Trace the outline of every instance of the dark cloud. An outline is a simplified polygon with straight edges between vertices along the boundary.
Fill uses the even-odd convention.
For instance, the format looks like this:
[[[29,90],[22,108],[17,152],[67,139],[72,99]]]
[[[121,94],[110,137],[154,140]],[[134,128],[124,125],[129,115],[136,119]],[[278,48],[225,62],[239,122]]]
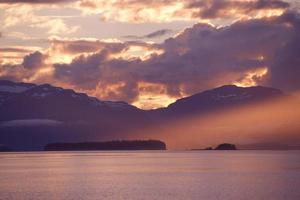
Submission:
[[[275,54],[274,58],[271,62],[269,77],[269,84],[275,87],[285,90],[289,91],[300,90],[300,78],[299,80],[300,74],[300,16],[293,13],[287,13],[279,19],[283,23],[290,28],[289,39],[282,42],[282,48],[278,49]]]
[[[41,52],[37,51],[35,52],[25,56],[23,60],[23,63],[22,64],[25,69],[36,69],[44,66],[45,54],[44,56]]]
[[[83,89],[91,89],[95,88],[101,76],[101,65],[103,65],[108,56],[107,51],[106,51],[91,55],[93,56],[88,56],[90,57],[82,56],[76,58],[69,64],[55,64],[54,67],[56,71],[55,76],[55,78],[59,79],[59,80],[70,84],[74,86],[78,86]]]
[[[162,37],[170,34],[173,33],[173,30],[169,29],[160,29],[162,30],[158,30],[154,32],[144,35],[140,36],[134,35],[128,35],[123,37],[127,39],[132,39],[136,40],[141,39],[150,39]]]
[[[61,40],[55,39],[53,40],[49,40],[49,41],[51,45],[50,49],[53,51],[59,52],[67,54],[91,53],[104,50],[109,52],[110,54],[119,53],[127,49],[131,46],[138,46],[148,48],[153,48],[157,49],[161,46],[157,44],[150,44],[142,42],[137,41],[121,42],[106,42],[98,40],[92,40],[94,41],[86,40]]]
[[[7,63],[1,64],[1,59],[0,62],[0,68],[1,74],[0,78],[3,79],[11,80],[21,82],[19,81],[24,81],[31,80],[29,79],[37,73],[38,73],[38,70],[43,68],[46,66],[45,61],[47,57],[47,55],[45,55],[38,51],[32,53],[30,53],[23,58],[23,62],[20,64]],[[45,79],[42,81],[48,81],[50,82],[54,79],[50,78],[52,79]],[[5,56],[5,58],[9,58],[9,56]],[[14,58],[19,58],[17,57],[11,57]]]
[[[69,54],[87,53],[96,52],[105,49],[108,51],[113,52],[118,52],[122,49],[124,48],[124,44],[120,43],[108,43],[97,40],[98,41],[80,40],[74,40],[76,41],[68,40],[61,40],[56,39],[48,41],[51,43],[51,50]]]
[[[164,36],[164,35],[172,33],[172,30],[168,29],[161,29],[163,30],[159,30],[148,34],[144,36],[147,38],[154,38]]]

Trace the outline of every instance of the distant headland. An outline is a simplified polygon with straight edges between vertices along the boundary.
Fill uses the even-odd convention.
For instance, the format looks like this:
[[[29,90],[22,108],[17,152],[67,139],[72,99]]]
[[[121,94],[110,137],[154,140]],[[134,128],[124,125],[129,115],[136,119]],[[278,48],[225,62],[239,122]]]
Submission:
[[[98,150],[166,150],[167,148],[165,143],[161,141],[157,140],[120,140],[116,141],[94,142],[67,143],[53,143],[47,144],[44,148],[45,151],[77,151]]]
[[[13,150],[7,146],[3,145],[0,144],[0,152],[9,152]]]

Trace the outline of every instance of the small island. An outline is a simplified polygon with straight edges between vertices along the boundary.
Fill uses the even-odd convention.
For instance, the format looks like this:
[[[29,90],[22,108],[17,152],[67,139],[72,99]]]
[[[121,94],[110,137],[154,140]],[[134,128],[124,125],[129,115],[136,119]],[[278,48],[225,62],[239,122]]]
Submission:
[[[191,149],[194,150],[237,150],[236,146],[233,144],[225,143],[221,143],[223,144],[219,144],[216,148],[209,147],[202,149]]]
[[[224,143],[219,145],[214,149],[217,150],[237,150],[236,146],[234,144]]]
[[[113,141],[95,142],[91,142],[69,143],[53,143],[47,144],[44,148],[45,151],[79,151],[100,150],[152,150],[166,150],[166,145],[164,142],[157,140],[119,140],[117,141]]]

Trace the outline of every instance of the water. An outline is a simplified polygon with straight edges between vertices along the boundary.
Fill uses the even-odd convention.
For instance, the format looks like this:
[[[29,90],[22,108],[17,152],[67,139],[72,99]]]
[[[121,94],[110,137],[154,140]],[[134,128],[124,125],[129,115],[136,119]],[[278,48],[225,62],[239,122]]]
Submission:
[[[300,151],[190,151],[181,152],[163,151],[138,151],[136,152],[46,152],[24,153],[0,153],[0,199],[41,199],[45,200],[62,199],[111,199],[115,200],[122,199],[131,200],[150,199],[173,200],[180,199],[185,200],[189,199],[220,200],[228,199],[233,200],[257,200],[261,199],[300,200]]]

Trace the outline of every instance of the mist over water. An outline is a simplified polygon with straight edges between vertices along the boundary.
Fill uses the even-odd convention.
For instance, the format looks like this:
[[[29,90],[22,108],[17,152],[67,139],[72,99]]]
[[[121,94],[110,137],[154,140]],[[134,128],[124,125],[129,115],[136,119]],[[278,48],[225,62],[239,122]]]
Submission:
[[[133,134],[132,138],[138,138],[142,137],[147,138],[161,139],[167,143],[169,149],[180,149],[203,148],[210,146],[215,146],[223,142],[233,143],[242,148],[247,147],[253,149],[257,147],[275,149],[295,149],[300,147],[300,99],[294,97],[286,97],[270,101],[220,110],[206,114],[196,115],[178,118],[168,123],[164,123],[160,126],[151,127]]]
[[[183,199],[209,199],[214,200],[235,199],[254,200],[265,199],[280,200],[284,199],[295,200],[300,199],[300,162],[299,151],[196,151],[143,151],[129,152],[53,152],[17,153],[0,153],[0,199],[41,199],[45,200],[62,199],[109,199],[113,200],[124,199],[152,199]]]

